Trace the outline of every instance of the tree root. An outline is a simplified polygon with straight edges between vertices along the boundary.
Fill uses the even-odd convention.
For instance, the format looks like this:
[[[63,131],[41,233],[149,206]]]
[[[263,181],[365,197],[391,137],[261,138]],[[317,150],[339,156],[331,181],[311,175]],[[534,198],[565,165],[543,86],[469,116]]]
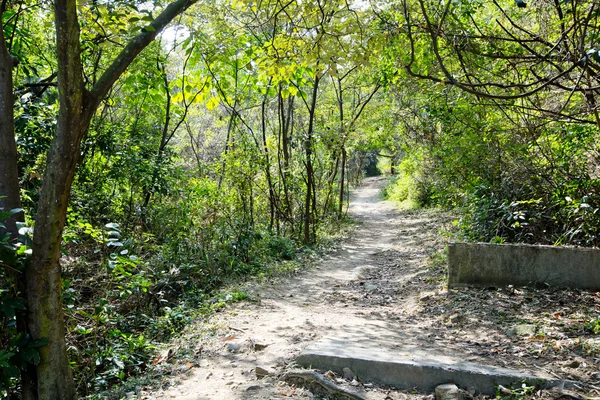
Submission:
[[[284,373],[281,377],[280,380],[290,383],[296,383],[300,381],[305,384],[311,384],[319,389],[324,390],[329,396],[337,396],[338,398],[354,400],[365,400],[365,397],[336,385],[333,381],[317,372],[312,370],[293,370]]]

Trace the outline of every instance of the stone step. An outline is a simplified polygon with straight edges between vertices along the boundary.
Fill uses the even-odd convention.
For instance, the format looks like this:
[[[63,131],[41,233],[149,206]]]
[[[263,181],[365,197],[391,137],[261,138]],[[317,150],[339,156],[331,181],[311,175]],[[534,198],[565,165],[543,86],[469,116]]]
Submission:
[[[332,371],[342,375],[342,369],[349,367],[359,379],[365,382],[372,382],[404,389],[416,389],[432,393],[439,384],[453,383],[463,389],[474,389],[477,393],[493,395],[498,385],[509,387],[521,387],[522,383],[539,388],[560,387],[571,387],[575,382],[557,379],[548,375],[521,371],[463,361],[462,359],[445,355],[433,354],[423,350],[414,348],[404,349],[387,349],[381,346],[368,346],[335,338],[324,338],[308,346],[295,361],[303,367]]]

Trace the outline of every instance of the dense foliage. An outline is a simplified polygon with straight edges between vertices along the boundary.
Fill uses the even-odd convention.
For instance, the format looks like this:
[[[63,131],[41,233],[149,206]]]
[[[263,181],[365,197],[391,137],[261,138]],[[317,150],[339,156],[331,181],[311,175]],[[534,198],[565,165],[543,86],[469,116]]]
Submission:
[[[181,15],[124,70],[97,107],[81,145],[62,238],[62,295],[70,360],[76,365],[75,378],[79,394],[89,394],[148,369],[155,343],[175,333],[193,317],[192,310],[218,308],[224,299],[214,295],[228,279],[267,273],[272,262],[293,259],[300,246],[315,244],[344,218],[349,184],[380,170],[397,174],[387,193],[391,198],[414,205],[453,207],[463,212],[458,233],[467,240],[596,246],[600,241],[600,202],[597,94],[600,56],[597,47],[600,5],[591,1],[541,2],[404,0],[383,3],[332,1],[232,1],[198,2]],[[18,236],[0,224],[0,297],[2,330],[0,334],[0,394],[15,397],[23,390],[18,377],[38,364],[45,338],[33,339],[21,324],[27,311],[26,290],[21,278],[31,255],[31,237],[39,204],[52,144],[56,139],[60,101],[56,78],[61,67],[55,39],[51,4],[20,0],[1,2],[3,44],[14,62],[12,93],[20,195],[21,210],[0,210],[0,222],[20,219]],[[83,84],[89,92],[98,86],[121,50],[141,32],[151,32],[162,4],[127,2],[91,2],[78,5]]]
[[[396,52],[410,78],[394,90],[395,110],[400,110],[393,118],[400,131],[400,148],[406,155],[401,165],[401,175],[390,194],[401,200],[408,198],[422,205],[434,204],[460,208],[464,213],[460,226],[462,234],[468,240],[597,246],[599,241],[598,129],[600,125],[597,103],[599,60],[596,44],[599,33],[600,6],[595,2],[577,1],[545,1],[532,3],[505,1],[479,2],[438,2],[419,0],[405,2],[382,10],[382,17],[398,46],[410,50]]]

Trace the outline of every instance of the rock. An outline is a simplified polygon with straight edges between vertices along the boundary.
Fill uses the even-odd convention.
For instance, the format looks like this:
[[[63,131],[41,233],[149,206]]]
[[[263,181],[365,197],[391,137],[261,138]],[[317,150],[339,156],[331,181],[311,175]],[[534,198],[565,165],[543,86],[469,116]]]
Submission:
[[[466,318],[464,315],[458,314],[454,314],[449,317],[449,322],[454,325],[462,324],[462,323],[466,322]]]
[[[364,290],[369,292],[377,290],[377,285],[367,282],[363,284]]]
[[[255,342],[252,347],[253,347],[253,350],[257,351],[261,351],[268,347],[268,344],[257,343]]]
[[[431,299],[433,297],[429,294],[423,294],[419,297],[419,301],[424,302],[425,302]]]
[[[255,369],[255,373],[257,378],[259,379],[272,374],[273,372],[266,368],[258,366],[256,366]]]
[[[435,387],[435,394],[436,400],[462,400],[461,392],[457,386],[453,384],[443,384]]]
[[[533,324],[519,324],[521,325],[516,325],[512,326],[510,330],[506,334],[511,337],[518,336],[533,336],[535,335],[537,330],[537,326]]]
[[[208,367],[209,365],[209,361],[205,359],[201,359],[198,364],[201,367]]]
[[[353,371],[349,368],[348,367],[344,367],[342,370],[342,374],[344,378],[344,379],[352,381],[353,380],[357,377],[356,376]]]
[[[230,342],[232,343],[227,343],[226,348],[229,352],[233,353],[237,353],[241,351],[241,345],[236,343]]]
[[[261,388],[261,386],[259,385],[252,385],[248,387],[247,386],[246,391],[253,391],[260,390]]]
[[[582,364],[579,361],[575,360],[572,361],[566,364],[567,369],[568,368],[572,368],[575,369],[579,367]]]

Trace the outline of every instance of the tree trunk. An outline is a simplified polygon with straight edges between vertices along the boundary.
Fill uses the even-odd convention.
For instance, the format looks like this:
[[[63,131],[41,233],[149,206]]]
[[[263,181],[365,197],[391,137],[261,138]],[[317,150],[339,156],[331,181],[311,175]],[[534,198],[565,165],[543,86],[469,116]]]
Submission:
[[[347,161],[347,154],[344,143],[342,145],[342,154],[340,182],[339,200],[338,207],[338,220],[341,220],[343,213],[344,198],[345,188],[345,172]]]
[[[314,186],[314,174],[312,162],[312,140],[314,128],[314,122],[316,111],[317,96],[320,79],[317,74],[315,78],[309,113],[309,124],[305,141],[305,159],[307,179],[306,182],[306,191],[304,217],[304,235],[303,240],[306,245],[312,243],[311,228],[311,222],[313,219],[313,204],[316,203],[316,193],[312,190]]]
[[[291,126],[293,107],[293,97],[288,97],[288,105],[286,109],[281,93],[281,85],[280,83],[278,94],[279,133],[277,158],[278,156],[278,166],[279,174],[284,193],[285,203],[283,207],[283,217],[289,225],[290,231],[294,234],[295,230],[295,226],[292,200],[288,186],[290,166],[290,134],[289,130]],[[281,155],[283,155],[283,164],[282,162]]]
[[[55,0],[55,18],[57,37],[59,108],[57,129],[48,157],[36,218],[31,258],[26,271],[27,290],[29,311],[29,327],[33,340],[47,339],[48,344],[40,349],[41,362],[37,365],[38,395],[39,400],[70,400],[76,397],[75,389],[66,349],[64,317],[63,313],[61,267],[59,263],[61,244],[70,192],[80,152],[80,144],[89,126],[89,119],[84,121],[84,88],[82,68],[80,59],[79,26],[75,0]]]
[[[14,105],[12,72],[13,66],[13,59],[9,53],[4,40],[3,32],[0,31],[0,210],[8,211],[17,208],[21,207],[18,174],[18,159],[14,128],[14,114],[13,109]],[[17,236],[16,220],[22,220],[22,214],[11,216],[8,220],[0,221],[5,224],[13,239]]]
[[[14,66],[14,61],[7,48],[3,33],[0,31],[0,211],[8,211],[21,207],[18,173],[18,154],[15,140],[14,121],[14,107],[12,70]],[[28,366],[21,374],[22,399],[27,400],[35,400],[35,371]],[[6,230],[10,235],[11,240],[17,239],[18,231],[16,223],[24,220],[23,212],[11,215],[8,219],[0,222],[6,226]],[[14,281],[17,287],[17,292],[25,293],[25,282],[24,273],[10,270],[6,272]],[[16,318],[17,329],[19,333],[26,334],[28,330],[27,325],[27,317],[25,313],[18,311]],[[0,227],[0,235],[4,233]],[[4,10],[0,10],[1,15]]]
[[[269,224],[269,232],[272,233],[275,219],[276,198],[271,173],[271,169],[269,151],[267,143],[266,130],[266,111],[267,95],[265,95],[262,101],[261,108],[261,123],[262,139],[262,143],[265,159],[265,172],[267,181],[269,196],[269,209],[270,213]],[[271,83],[269,80],[269,85]]]
[[[160,171],[160,164],[162,163],[163,155],[170,138],[169,135],[169,129],[171,117],[171,94],[169,88],[169,83],[165,65],[161,63],[158,67],[163,75],[163,88],[165,91],[166,98],[165,111],[165,120],[163,126],[160,144],[159,145],[156,156],[156,162],[152,176],[150,186],[145,189],[144,201],[142,207],[145,216],[152,195],[154,192],[156,183],[159,177]]]
[[[39,349],[41,360],[36,367],[37,377],[37,395],[39,400],[69,400],[77,398],[66,349],[64,317],[63,313],[61,268],[59,262],[62,236],[71,187],[80,155],[81,142],[87,133],[92,118],[100,104],[114,83],[136,57],[172,19],[193,4],[195,0],[175,0],[150,24],[153,29],[145,30],[130,40],[89,92],[85,89],[80,52],[80,36],[76,0],[55,0],[55,18],[57,49],[59,106],[57,130],[47,157],[47,162],[36,216],[31,258],[26,268],[26,277],[30,334],[33,340],[46,339],[48,343]]]

